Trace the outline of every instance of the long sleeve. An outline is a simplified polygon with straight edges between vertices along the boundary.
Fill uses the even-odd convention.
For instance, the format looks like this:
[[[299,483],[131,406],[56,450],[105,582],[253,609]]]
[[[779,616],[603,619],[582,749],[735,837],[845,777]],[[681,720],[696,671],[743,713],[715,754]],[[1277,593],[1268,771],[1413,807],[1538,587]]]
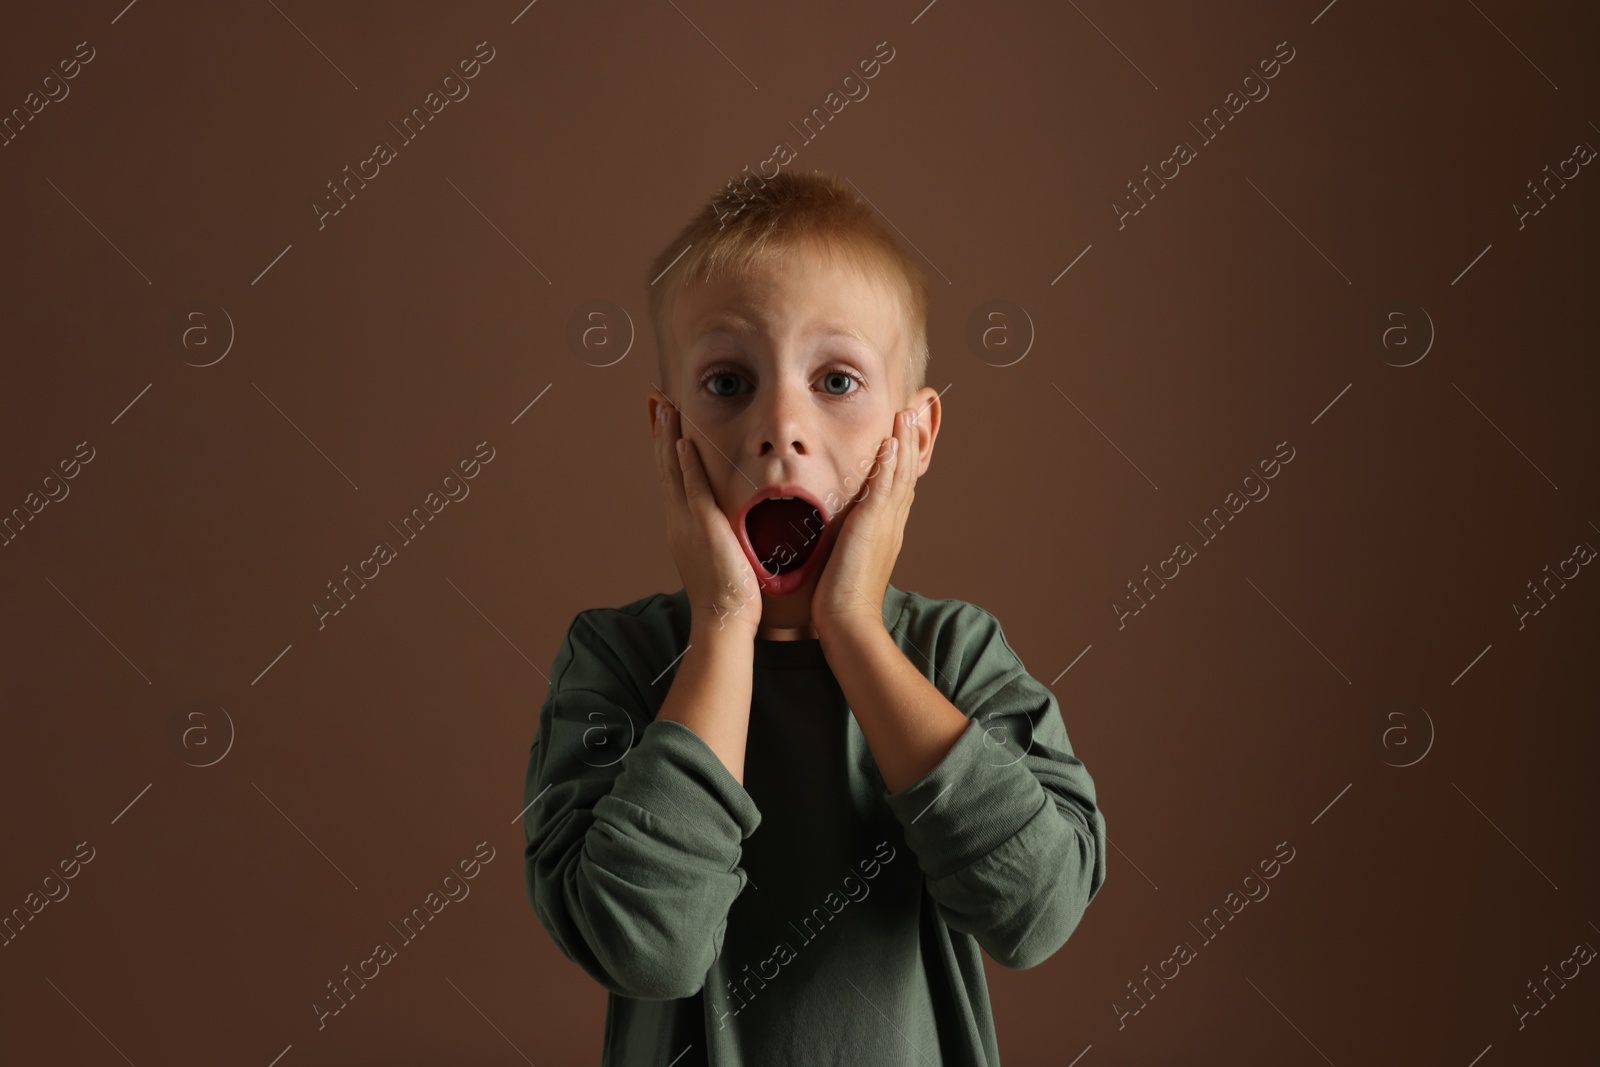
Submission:
[[[759,825],[760,815],[752,799],[700,737],[679,722],[653,719],[657,698],[645,712],[646,699],[624,660],[587,619],[584,612],[575,619],[557,655],[529,761],[524,791],[525,879],[529,899],[539,920],[565,955],[613,993],[640,999],[661,1000],[686,997],[699,990],[722,946],[729,910],[748,880],[739,865],[743,842]]]
[[[993,959],[1010,968],[1032,968],[1054,954],[1068,939],[1105,879],[1106,829],[1090,775],[1073,753],[1054,693],[1027,673],[992,614],[964,604],[953,620],[918,646],[933,649],[939,666],[932,679],[949,700],[972,720],[945,757],[920,780],[884,798],[901,823],[941,916],[950,927],[971,934]]]

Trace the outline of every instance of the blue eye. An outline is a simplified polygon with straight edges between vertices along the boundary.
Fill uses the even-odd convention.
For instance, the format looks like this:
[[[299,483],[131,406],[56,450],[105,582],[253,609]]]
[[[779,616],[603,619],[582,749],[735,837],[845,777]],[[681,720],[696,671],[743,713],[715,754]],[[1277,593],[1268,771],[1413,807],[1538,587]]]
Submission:
[[[862,380],[853,373],[842,370],[828,371],[824,376],[824,380],[833,379],[844,382],[846,386],[853,383],[858,390]],[[830,395],[843,396],[849,395],[856,390],[847,388],[845,392],[834,393],[830,392]]]
[[[734,379],[736,382],[740,380],[736,374],[726,371],[717,370],[712,372],[706,376],[705,384],[710,385],[712,382],[723,379]],[[736,395],[736,389],[735,393],[722,393],[713,388],[710,391],[717,396],[727,396]]]
[[[713,367],[701,378],[701,385],[715,397],[731,398],[739,394],[738,384],[744,381],[741,375],[727,367]],[[846,369],[834,369],[824,373],[819,380],[830,384],[823,386],[825,395],[842,398],[851,396],[865,386],[865,380],[859,375]],[[730,378],[735,384],[732,392],[721,392],[714,383]],[[844,391],[834,391],[837,386]]]

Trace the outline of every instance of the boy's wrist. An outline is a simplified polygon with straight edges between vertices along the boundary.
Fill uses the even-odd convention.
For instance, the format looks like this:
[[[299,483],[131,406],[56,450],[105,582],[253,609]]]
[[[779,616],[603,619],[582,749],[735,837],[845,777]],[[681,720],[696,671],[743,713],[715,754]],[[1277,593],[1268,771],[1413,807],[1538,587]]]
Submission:
[[[732,613],[724,613],[719,616],[711,613],[697,614],[692,617],[690,632],[690,644],[747,647],[752,649],[757,627],[744,621]]]

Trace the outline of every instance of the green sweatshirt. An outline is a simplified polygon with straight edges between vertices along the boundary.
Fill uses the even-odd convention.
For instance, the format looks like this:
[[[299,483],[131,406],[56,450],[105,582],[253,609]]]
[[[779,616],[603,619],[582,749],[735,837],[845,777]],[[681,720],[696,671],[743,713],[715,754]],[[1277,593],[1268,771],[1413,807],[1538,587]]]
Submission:
[[[685,591],[578,613],[556,655],[524,782],[525,883],[534,912],[561,950],[609,992],[601,1067],[776,1067],[823,1064],[997,1066],[1000,1060],[979,947],[1007,968],[1033,968],[1061,948],[1105,879],[1106,830],[1089,773],[1073,754],[1054,693],[1026,672],[991,613],[961,600],[927,598],[889,586],[883,603],[884,625],[907,657],[972,723],[923,779],[890,793],[817,640],[754,640],[752,698],[742,786],[698,735],[677,721],[656,719],[688,640],[690,617]]]

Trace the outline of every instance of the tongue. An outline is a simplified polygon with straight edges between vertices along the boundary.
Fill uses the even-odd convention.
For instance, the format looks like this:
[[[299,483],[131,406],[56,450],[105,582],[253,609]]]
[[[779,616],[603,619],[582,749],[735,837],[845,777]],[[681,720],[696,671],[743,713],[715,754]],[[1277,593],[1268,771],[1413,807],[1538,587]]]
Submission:
[[[768,573],[774,576],[797,569],[806,562],[814,549],[822,531],[823,521],[818,510],[800,499],[784,500],[768,499],[752,507],[746,518],[747,531],[751,545]]]

